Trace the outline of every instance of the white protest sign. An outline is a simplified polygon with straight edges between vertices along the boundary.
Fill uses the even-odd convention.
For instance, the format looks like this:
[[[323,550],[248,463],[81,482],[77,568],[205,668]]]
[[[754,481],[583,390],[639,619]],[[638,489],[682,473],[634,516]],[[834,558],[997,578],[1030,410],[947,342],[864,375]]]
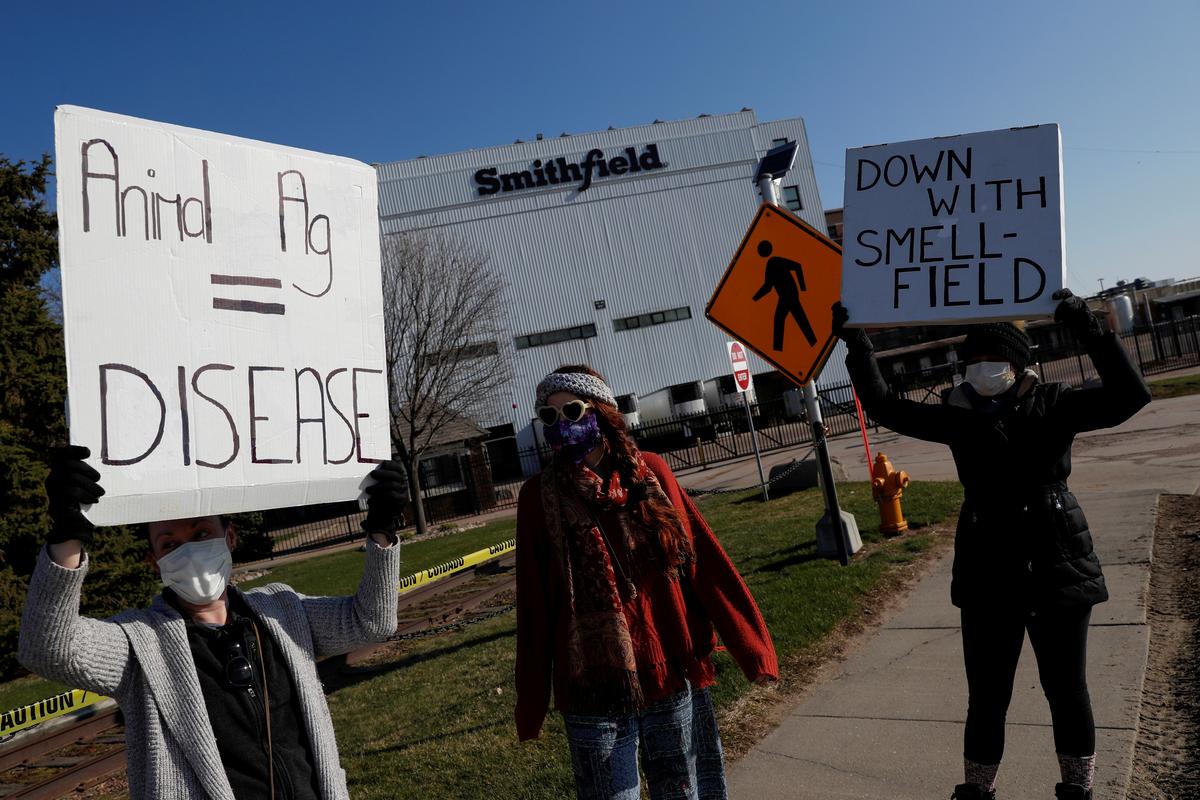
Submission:
[[[354,499],[372,465],[390,454],[375,171],[353,160],[65,105],[56,111],[56,167],[71,442],[89,447],[107,495],[87,513],[96,524],[138,522]]]
[[[1051,316],[1056,304],[1050,296],[1063,285],[1065,273],[1061,141],[1058,125],[1051,124],[850,149],[846,152],[842,300],[851,313],[850,325],[890,326]]]

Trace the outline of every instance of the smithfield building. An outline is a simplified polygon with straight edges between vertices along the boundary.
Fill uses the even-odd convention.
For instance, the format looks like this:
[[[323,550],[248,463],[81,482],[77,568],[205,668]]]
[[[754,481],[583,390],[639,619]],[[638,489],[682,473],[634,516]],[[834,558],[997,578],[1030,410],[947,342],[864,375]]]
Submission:
[[[799,146],[795,166],[780,184],[781,201],[814,229],[826,230],[803,121],[799,118],[760,123],[751,109],[736,113],[547,138],[378,165],[381,231],[386,234],[443,228],[487,253],[507,285],[507,332],[515,363],[511,391],[477,420],[496,436],[514,435],[520,448],[537,444],[533,392],[542,375],[563,364],[588,363],[606,376],[631,424],[741,404],[731,378],[726,334],[704,318],[704,308],[761,202],[752,178],[759,159],[773,146],[792,140]],[[792,384],[752,354],[751,363],[758,401],[795,401]],[[822,386],[848,383],[839,344],[821,376]]]

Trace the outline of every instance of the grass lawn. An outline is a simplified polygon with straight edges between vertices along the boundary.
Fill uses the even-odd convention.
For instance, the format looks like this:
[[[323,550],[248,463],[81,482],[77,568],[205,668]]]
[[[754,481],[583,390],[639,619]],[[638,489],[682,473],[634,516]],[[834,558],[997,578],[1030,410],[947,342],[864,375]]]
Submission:
[[[1190,375],[1148,382],[1153,398],[1158,399],[1176,397],[1200,393],[1200,375]]]
[[[246,589],[281,581],[306,594],[317,595],[341,595],[354,593],[362,574],[364,555],[355,548],[273,567],[267,575],[238,584],[239,588]],[[402,574],[407,575],[490,546],[515,536],[515,518],[493,522],[480,527],[419,542],[401,544]]]
[[[518,744],[513,721],[515,621],[510,613],[452,634],[409,642],[376,670],[331,680],[329,701],[353,798],[557,798],[573,796],[573,780],[560,716],[550,713],[541,740]],[[820,492],[812,490],[762,503],[756,493],[705,498],[698,503],[756,597],[771,630],[788,680],[787,663],[800,664],[837,625],[860,610],[871,591],[880,587],[897,566],[913,561],[933,545],[934,537],[920,529],[954,514],[962,497],[958,483],[916,482],[905,493],[904,510],[914,532],[882,544],[877,532],[878,514],[866,482],[839,484],[841,505],[856,516],[869,553],[855,557],[847,569],[815,555],[815,525],[824,508]],[[279,566],[245,587],[281,580],[306,593],[350,593],[356,587],[362,568],[362,553],[352,550]],[[403,547],[405,571],[411,573],[513,536],[515,519]],[[720,682],[713,692],[719,708],[726,711],[751,688],[726,653],[715,655]],[[0,689],[0,709],[35,700],[61,689],[23,678]]]
[[[11,710],[66,691],[71,688],[33,675],[29,675],[0,684],[0,712]]]
[[[411,642],[376,673],[357,676],[334,690],[329,699],[352,797],[359,798],[559,798],[573,795],[573,781],[560,716],[551,713],[540,741],[518,744],[512,717],[515,622],[510,614],[444,637]],[[933,544],[933,536],[916,531],[855,558],[847,569],[815,555],[815,524],[824,509],[820,493],[814,490],[762,503],[755,494],[706,498],[699,505],[750,586],[772,631],[782,661],[798,658],[853,612],[895,565],[911,561]],[[914,483],[905,494],[904,510],[913,528],[940,521],[956,512],[962,493],[958,483]],[[838,485],[842,505],[856,516],[865,541],[878,542],[878,514],[865,482]],[[750,688],[727,654],[716,655],[720,682],[714,694],[719,707],[726,707]]]

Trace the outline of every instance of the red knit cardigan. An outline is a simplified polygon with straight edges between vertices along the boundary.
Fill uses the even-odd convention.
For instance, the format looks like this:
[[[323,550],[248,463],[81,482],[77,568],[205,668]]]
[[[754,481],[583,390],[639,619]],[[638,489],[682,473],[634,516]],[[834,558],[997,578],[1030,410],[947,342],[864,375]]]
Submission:
[[[697,689],[716,682],[711,656],[717,633],[746,676],[752,680],[778,678],[778,663],[772,639],[753,597],[705,520],[662,459],[651,453],[641,454],[682,519],[684,530],[694,543],[696,557],[683,580],[670,580],[659,574],[645,576],[636,598],[630,598],[622,581],[617,581],[647,703],[682,690],[686,678]],[[519,496],[517,532],[517,590],[516,725],[520,740],[535,739],[541,731],[553,688],[555,709],[571,711],[569,669],[554,669],[565,662],[568,618],[560,571],[553,557],[542,506],[539,475],[525,482]],[[597,518],[605,530],[618,530],[617,520],[611,514],[599,513]],[[666,663],[668,670],[649,668]]]

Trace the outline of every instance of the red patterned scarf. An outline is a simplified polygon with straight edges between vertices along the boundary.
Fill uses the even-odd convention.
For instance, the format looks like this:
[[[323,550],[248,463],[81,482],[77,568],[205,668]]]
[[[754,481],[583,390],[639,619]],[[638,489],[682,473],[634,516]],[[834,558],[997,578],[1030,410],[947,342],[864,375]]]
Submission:
[[[636,598],[639,579],[652,570],[665,568],[669,575],[678,575],[678,565],[666,566],[659,532],[645,525],[629,505],[629,493],[615,470],[607,482],[585,465],[564,464],[556,461],[543,473],[541,489],[547,528],[563,575],[569,610],[567,650],[572,689],[572,711],[609,714],[634,712],[644,707],[636,660],[618,586],[619,579]],[[644,484],[646,496],[670,504],[655,475],[639,458],[637,480]],[[607,513],[618,520],[617,530],[601,527],[597,513]],[[618,562],[613,550],[619,549],[625,557]]]

